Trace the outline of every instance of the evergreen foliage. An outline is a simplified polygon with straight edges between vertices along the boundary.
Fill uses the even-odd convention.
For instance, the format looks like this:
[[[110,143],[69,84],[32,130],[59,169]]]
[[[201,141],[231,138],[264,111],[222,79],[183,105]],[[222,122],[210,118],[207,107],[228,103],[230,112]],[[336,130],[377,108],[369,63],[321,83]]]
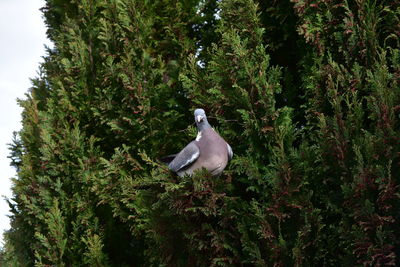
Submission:
[[[48,35],[55,45],[49,52],[25,99],[18,101],[23,108],[23,129],[14,136],[10,158],[19,175],[13,179],[13,197],[9,201],[11,212],[11,229],[5,233],[5,246],[0,252],[1,266],[373,266],[400,266],[400,164],[400,2],[393,0],[314,0],[268,1],[246,0],[141,0],[85,0],[81,1],[47,0],[43,12],[48,28]],[[197,107],[206,109],[211,124],[231,145],[235,154],[229,166],[219,178],[204,172],[182,179],[177,177],[156,159],[177,152],[196,135],[191,112]]]

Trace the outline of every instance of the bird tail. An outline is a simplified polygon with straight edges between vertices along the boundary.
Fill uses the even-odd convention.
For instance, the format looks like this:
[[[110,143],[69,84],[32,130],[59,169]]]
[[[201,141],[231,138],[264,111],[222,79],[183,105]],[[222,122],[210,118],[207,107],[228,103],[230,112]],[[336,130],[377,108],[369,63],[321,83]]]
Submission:
[[[159,161],[167,165],[175,158],[177,154],[174,154],[166,156],[159,158],[158,159]]]

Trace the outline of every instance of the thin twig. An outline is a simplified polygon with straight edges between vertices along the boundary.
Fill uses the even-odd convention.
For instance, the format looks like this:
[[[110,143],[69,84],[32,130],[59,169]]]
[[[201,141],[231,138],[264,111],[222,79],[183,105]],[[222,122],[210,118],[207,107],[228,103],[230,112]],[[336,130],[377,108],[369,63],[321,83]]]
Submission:
[[[180,130],[177,132],[183,132],[187,130],[187,128],[185,129]],[[195,122],[191,124],[192,125],[196,124],[195,123]]]
[[[223,118],[219,119],[227,122],[238,122],[238,120],[236,119],[221,119]],[[217,117],[209,116],[208,117],[208,118],[217,119]]]

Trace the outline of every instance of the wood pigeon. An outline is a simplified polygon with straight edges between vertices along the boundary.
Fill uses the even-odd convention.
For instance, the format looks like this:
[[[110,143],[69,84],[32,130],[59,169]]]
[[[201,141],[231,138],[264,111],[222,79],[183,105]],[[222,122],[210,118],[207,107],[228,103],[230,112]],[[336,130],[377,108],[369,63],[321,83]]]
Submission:
[[[196,170],[204,168],[210,172],[214,176],[220,175],[226,166],[228,162],[233,156],[233,152],[230,146],[211,126],[208,122],[204,109],[196,109],[194,112],[195,121],[197,126],[198,132],[196,139],[188,144],[185,148],[177,154],[169,156],[171,161],[168,166],[170,170],[177,173],[180,176],[189,175],[191,176],[194,172]]]

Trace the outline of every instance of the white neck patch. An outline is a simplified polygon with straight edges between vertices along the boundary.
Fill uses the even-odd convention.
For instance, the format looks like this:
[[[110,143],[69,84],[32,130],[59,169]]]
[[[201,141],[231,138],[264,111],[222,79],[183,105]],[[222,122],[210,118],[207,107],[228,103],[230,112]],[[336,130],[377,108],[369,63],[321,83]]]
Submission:
[[[201,131],[199,131],[195,140],[198,141],[201,139],[202,135],[201,136]]]

